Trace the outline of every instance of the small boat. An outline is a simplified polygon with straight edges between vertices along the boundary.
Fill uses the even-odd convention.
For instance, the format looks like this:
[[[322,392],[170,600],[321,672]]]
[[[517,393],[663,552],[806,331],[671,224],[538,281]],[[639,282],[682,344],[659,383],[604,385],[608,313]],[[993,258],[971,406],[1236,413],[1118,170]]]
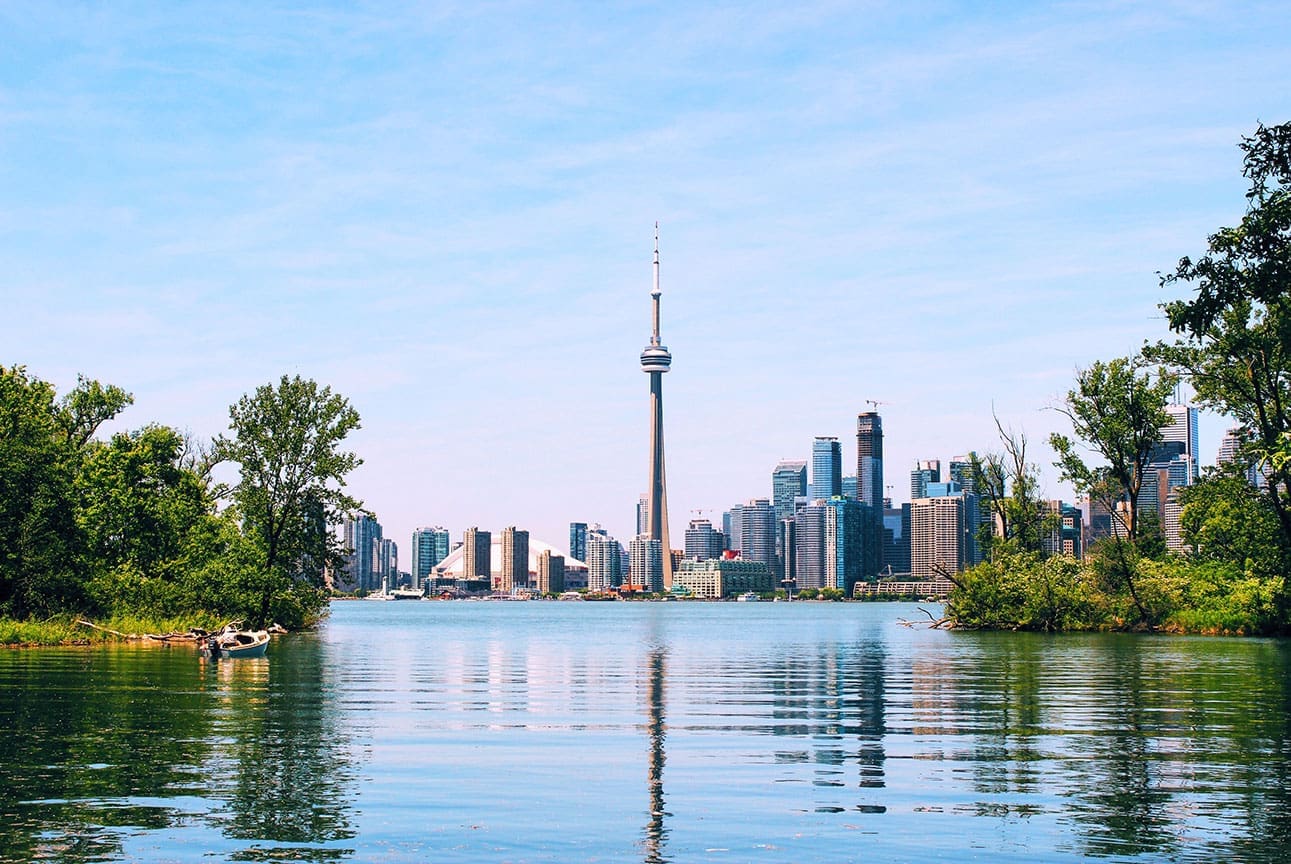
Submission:
[[[750,591],[742,594],[737,597],[737,602],[761,602],[760,594]]]
[[[261,657],[265,655],[269,640],[268,631],[249,631],[238,629],[231,629],[231,625],[218,633],[208,636],[201,650],[203,655],[215,659],[229,659]]]

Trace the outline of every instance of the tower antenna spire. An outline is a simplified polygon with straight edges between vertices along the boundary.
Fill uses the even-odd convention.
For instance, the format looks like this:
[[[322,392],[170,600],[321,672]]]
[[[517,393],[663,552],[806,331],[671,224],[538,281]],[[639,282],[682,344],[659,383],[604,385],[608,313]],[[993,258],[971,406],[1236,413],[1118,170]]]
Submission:
[[[655,241],[653,263],[653,280],[652,299],[653,323],[651,341],[651,345],[657,346],[661,344],[660,329],[660,299],[661,295],[660,280],[659,235],[659,224],[656,220],[655,227]]]

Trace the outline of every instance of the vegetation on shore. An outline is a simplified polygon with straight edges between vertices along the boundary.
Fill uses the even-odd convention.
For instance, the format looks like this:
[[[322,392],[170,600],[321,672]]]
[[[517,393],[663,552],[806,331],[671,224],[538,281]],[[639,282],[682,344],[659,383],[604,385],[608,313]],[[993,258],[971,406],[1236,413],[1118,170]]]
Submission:
[[[359,503],[343,494],[344,477],[359,461],[338,447],[359,419],[346,400],[311,381],[287,377],[259,388],[230,409],[230,432],[206,448],[179,430],[152,423],[100,439],[95,433],[131,405],[132,397],[120,388],[84,378],[60,399],[51,385],[19,367],[0,367],[0,640],[0,645],[92,641],[103,637],[74,622],[85,617],[122,632],[163,632],[213,626],[235,618],[257,628],[275,622],[292,629],[312,625],[326,612],[323,568],[339,559],[340,549],[329,526]],[[237,484],[216,483],[211,474],[221,462],[237,466]]]
[[[1002,536],[982,536],[988,560],[954,577],[946,618],[953,627],[1036,630],[1138,630],[1216,634],[1291,634],[1291,317],[1291,123],[1258,129],[1242,141],[1248,208],[1239,226],[1217,230],[1201,259],[1184,258],[1161,281],[1162,287],[1191,286],[1193,296],[1161,305],[1176,340],[1145,345],[1137,355],[1094,364],[1078,373],[1075,386],[1057,409],[1071,420],[1074,437],[1051,435],[1060,475],[1111,518],[1112,535],[1091,545],[1082,561],[1053,554],[1054,519],[1035,493],[1037,471],[1026,455],[1026,438],[1001,429],[1002,455],[989,454],[973,463],[974,481],[1003,530]],[[1164,409],[1178,381],[1191,385],[1199,405],[1236,419],[1243,437],[1235,463],[1209,471],[1198,483],[1180,490],[1182,553],[1168,552],[1155,512],[1137,507],[1143,476],[1170,420]],[[1259,483],[1250,482],[1243,467],[1258,466]]]

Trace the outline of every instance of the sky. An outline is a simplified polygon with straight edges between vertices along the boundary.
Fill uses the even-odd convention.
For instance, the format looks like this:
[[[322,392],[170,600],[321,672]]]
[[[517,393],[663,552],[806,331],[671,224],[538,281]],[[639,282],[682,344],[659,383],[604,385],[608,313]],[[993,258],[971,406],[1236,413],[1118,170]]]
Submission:
[[[1168,336],[1158,304],[1179,294],[1157,277],[1244,211],[1239,140],[1258,124],[1291,121],[1291,8],[1281,2],[864,3],[0,3],[0,337],[0,365],[20,364],[65,392],[80,373],[130,390],[136,402],[105,432],[163,422],[207,439],[226,430],[230,403],[286,373],[312,378],[350,399],[363,423],[348,442],[364,461],[347,483],[400,545],[405,570],[414,527],[519,527],[564,548],[570,521],[599,522],[626,542],[648,477],[648,383],[638,359],[649,338],[653,225],[660,223],[663,341],[674,355],[664,394],[671,533],[770,490],[770,471],[781,458],[809,459],[812,436],[837,435],[854,471],[856,414],[878,403],[885,429],[885,481],[903,501],[914,461],[999,448],[992,417],[1027,436],[1051,497],[1072,498],[1052,470],[1047,435],[1067,428],[1056,410],[1078,369]],[[1201,461],[1211,462],[1226,421],[1204,418]]]

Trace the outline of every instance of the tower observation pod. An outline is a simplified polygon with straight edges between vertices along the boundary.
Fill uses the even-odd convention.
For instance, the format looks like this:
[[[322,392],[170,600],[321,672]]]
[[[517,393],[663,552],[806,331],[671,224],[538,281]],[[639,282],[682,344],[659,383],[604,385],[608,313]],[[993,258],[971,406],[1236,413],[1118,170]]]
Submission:
[[[665,470],[662,392],[662,374],[670,370],[672,358],[666,346],[660,342],[660,302],[661,298],[658,223],[656,223],[653,266],[652,311],[652,331],[650,342],[641,353],[641,369],[650,376],[651,434],[649,499],[647,526],[648,539],[659,541],[662,553],[662,581],[665,592],[672,589],[673,571],[668,525]]]

